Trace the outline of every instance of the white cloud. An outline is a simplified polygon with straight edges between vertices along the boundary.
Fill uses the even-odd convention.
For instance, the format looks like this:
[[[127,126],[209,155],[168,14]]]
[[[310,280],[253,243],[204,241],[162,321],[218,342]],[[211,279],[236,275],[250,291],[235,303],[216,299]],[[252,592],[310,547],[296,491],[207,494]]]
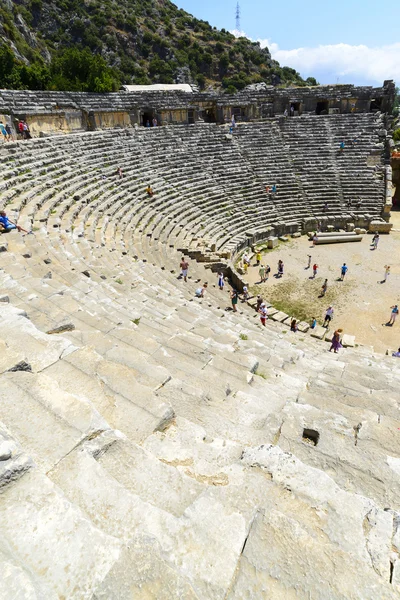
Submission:
[[[338,79],[340,83],[368,83],[374,85],[381,85],[385,79],[393,79],[400,82],[400,43],[383,46],[371,47],[364,45],[351,45],[342,43],[329,45],[320,45],[316,47],[307,47],[288,50],[280,49],[277,44],[266,39],[259,40],[261,47],[268,47],[273,58],[277,60],[281,66],[288,66],[297,70],[303,77],[314,76],[322,83],[336,83]],[[237,35],[239,32],[231,32]]]

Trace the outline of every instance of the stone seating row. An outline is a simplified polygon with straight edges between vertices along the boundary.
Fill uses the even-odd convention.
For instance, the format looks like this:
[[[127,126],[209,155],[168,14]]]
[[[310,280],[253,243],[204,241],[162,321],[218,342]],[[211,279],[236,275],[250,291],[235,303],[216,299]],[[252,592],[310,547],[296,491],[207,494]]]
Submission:
[[[269,222],[279,219],[284,219],[284,211],[288,212],[291,208],[291,215],[293,219],[304,217],[313,208],[310,201],[304,202],[297,202],[301,207],[305,206],[307,210],[302,209],[293,211],[292,202],[282,196],[278,210],[275,206],[272,211],[264,208],[264,206],[252,209],[254,202],[254,191],[260,189],[260,195],[264,193],[262,185],[255,180],[253,184],[254,175],[250,168],[242,170],[243,174],[239,175],[239,180],[235,174],[230,172],[229,165],[221,162],[221,170],[217,166],[220,161],[216,161],[215,149],[210,163],[214,166],[213,179],[213,189],[217,189],[215,185],[219,186],[221,191],[217,193],[217,197],[215,200],[211,195],[208,205],[200,195],[203,189],[205,194],[210,188],[210,178],[211,172],[208,172],[206,178],[202,177],[203,173],[199,173],[199,166],[195,159],[202,158],[202,151],[196,143],[203,137],[208,145],[210,137],[213,139],[218,138],[218,128],[202,127],[199,128],[201,135],[197,136],[190,134],[195,128],[191,129],[183,127],[179,128],[168,128],[166,135],[160,134],[161,129],[154,132],[153,139],[168,137],[168,144],[171,144],[171,138],[179,136],[180,142],[187,138],[191,142],[189,151],[185,145],[185,167],[192,169],[192,173],[195,177],[188,177],[193,181],[187,182],[189,170],[179,173],[179,154],[176,160],[178,164],[175,164],[170,155],[162,153],[158,163],[157,158],[151,153],[151,163],[153,171],[158,171],[158,164],[165,164],[166,159],[168,159],[168,173],[164,172],[159,180],[163,188],[167,188],[165,182],[168,176],[178,189],[174,193],[188,196],[194,209],[188,209],[186,200],[186,204],[182,199],[182,207],[187,214],[188,224],[192,222],[193,217],[195,217],[195,227],[197,222],[205,232],[196,228],[194,232],[190,232],[189,236],[193,234],[192,239],[198,237],[207,238],[207,243],[216,242],[218,247],[221,248],[237,236],[237,243],[240,244],[243,239],[243,235],[245,231],[260,226],[260,218],[267,214],[269,218]],[[107,165],[108,173],[116,166],[123,165],[132,163],[132,156],[126,157],[126,152],[124,153],[126,145],[122,143],[120,152],[115,148],[119,146],[118,142],[120,138],[117,136],[106,135],[106,141],[114,146],[109,150],[110,156],[107,155],[107,142],[104,146],[104,140],[101,148],[94,152],[92,146],[96,138],[96,134],[90,134],[86,136],[69,136],[72,138],[78,138],[79,144],[71,142],[66,146],[72,155],[77,144],[79,146],[79,150],[82,157],[80,165],[71,172],[67,170],[64,163],[63,172],[60,172],[61,177],[57,179],[58,173],[53,172],[53,182],[55,179],[61,188],[60,197],[56,195],[53,203],[51,200],[52,193],[45,187],[48,201],[44,202],[41,217],[48,211],[57,210],[58,200],[63,201],[63,194],[68,195],[68,193],[74,194],[81,184],[81,178],[88,180],[93,177],[93,169],[96,169],[96,173],[100,174],[98,162],[103,152],[106,158],[114,163],[111,169],[111,163],[102,163]],[[171,202],[164,203],[164,195],[160,195],[161,202],[158,206],[154,207],[153,214],[146,221],[158,217],[154,224],[157,228],[157,236],[160,230],[165,230],[166,226],[161,224],[162,221],[168,221],[172,202],[175,196],[172,196]],[[138,171],[138,176],[144,179],[147,165],[142,151],[140,155],[136,156],[136,163],[132,165],[134,172]],[[97,176],[92,186],[88,186],[88,192],[93,191],[93,195],[88,193],[88,199],[100,195],[96,193],[96,185],[102,188],[113,187],[102,182]],[[22,184],[27,191],[27,203],[35,195],[32,189],[32,182],[28,176]],[[216,231],[215,222],[215,217],[218,213],[223,217],[223,221],[229,221],[229,226],[226,228],[222,227],[220,231]],[[240,161],[240,152],[228,152],[227,161],[231,163]],[[185,238],[185,234],[190,231],[189,226],[185,228],[179,227],[180,231],[177,235],[172,237],[173,240]],[[207,212],[207,206],[213,207],[210,215],[209,224],[205,225],[202,215]],[[6,198],[12,201],[12,183],[8,179],[5,183],[9,186],[6,193]],[[22,190],[24,188],[20,186],[15,186],[14,195],[19,194],[19,198],[25,199]],[[120,136],[124,142],[130,142],[134,136],[130,135]],[[221,146],[226,145],[226,140],[220,136],[219,143]],[[49,181],[46,182],[46,175],[43,175],[42,185],[49,186]],[[177,215],[182,212],[181,206],[176,205],[176,211]],[[86,175],[80,174],[79,169],[83,164],[82,170],[86,171]],[[47,163],[51,164],[51,153],[48,153]],[[219,207],[226,207],[222,215]],[[145,138],[145,133],[139,132],[141,138]],[[238,232],[236,223],[241,225],[241,229]],[[52,147],[57,147],[58,143],[53,141]],[[201,212],[196,208],[196,204],[201,206]],[[330,206],[329,211],[335,210],[335,206]],[[235,194],[239,199],[239,205],[235,200]],[[187,247],[191,245],[190,238],[187,243]],[[86,140],[90,145],[85,149]],[[186,157],[190,157],[191,162],[189,164]],[[243,128],[248,126],[240,126],[239,131]],[[72,187],[76,180],[76,188]],[[139,166],[137,163],[138,160],[142,162]],[[138,149],[138,142],[134,148]],[[168,129],[174,130],[172,134]],[[194,147],[196,148],[197,154],[195,154]],[[199,195],[199,201],[195,200]],[[158,177],[162,174],[156,173]],[[277,200],[272,200],[276,204]],[[245,187],[239,187],[245,184]],[[61,147],[63,144],[60,140]],[[205,156],[208,157],[207,151]],[[250,179],[251,185],[248,184]],[[56,151],[62,150],[58,148]],[[72,184],[70,188],[68,184]],[[180,244],[184,247],[184,243]]]
[[[47,364],[34,363],[38,350],[15,340],[12,332],[35,327],[28,324],[2,328],[2,337],[13,351],[17,347],[21,355],[12,356],[6,367],[21,359],[32,365],[34,374],[10,373],[3,375],[0,417],[16,440],[14,482],[6,487],[0,520],[4,539],[15,547],[11,558],[6,549],[5,561],[25,578],[9,578],[10,589],[19,590],[35,578],[46,596],[96,593],[96,597],[127,597],[127,590],[145,589],[154,594],[173,566],[181,580],[169,579],[167,598],[176,597],[183,586],[194,587],[197,597],[223,597],[231,586],[234,570],[243,571],[248,555],[240,556],[246,535],[251,553],[256,542],[263,555],[265,546],[255,538],[258,526],[235,528],[230,549],[218,546],[221,527],[227,528],[232,514],[251,519],[272,493],[282,516],[286,512],[313,536],[306,507],[337,504],[327,509],[327,543],[336,569],[342,552],[351,557],[366,534],[358,534],[351,549],[345,542],[350,522],[360,532],[365,514],[372,510],[368,543],[374,558],[372,569],[370,555],[358,553],[352,579],[367,599],[379,588],[381,597],[394,598],[386,577],[389,549],[377,553],[380,544],[390,545],[393,516],[380,509],[380,502],[396,507],[397,483],[388,499],[385,481],[392,476],[381,447],[392,419],[398,418],[394,399],[398,384],[387,360],[368,355],[337,357],[321,355],[318,346],[302,341],[285,340],[278,327],[268,323],[267,334],[249,321],[240,322],[206,303],[181,305],[183,283],[177,295],[176,277],[103,249],[103,260],[93,258],[96,246],[83,239],[73,242],[71,233],[49,230],[47,234],[10,239],[8,283],[1,281],[13,301],[20,302],[38,326],[58,324],[63,306],[76,328],[59,338],[49,337],[47,344],[64,344],[61,361],[50,355]],[[120,292],[96,276],[95,259],[110,279],[119,264],[125,281],[142,276],[140,285]],[[64,550],[58,562],[70,572],[67,580],[51,566],[56,534]],[[181,568],[162,558],[168,547],[178,556],[188,556],[189,543],[194,561]],[[354,446],[353,421],[359,419],[375,432]],[[319,430],[321,438],[316,447],[303,441],[304,425]],[[296,474],[286,471],[285,461],[295,449]],[[323,578],[336,581],[335,598],[346,588],[327,570]],[[304,585],[296,574],[284,577],[286,587]],[[9,514],[17,509],[22,517],[14,528],[8,527]],[[20,266],[23,245],[30,249],[29,268]],[[302,494],[302,501],[285,499],[285,487]],[[272,461],[261,450],[274,443],[277,457]],[[233,583],[231,598],[240,597],[240,578]],[[319,496],[304,487],[304,481],[311,477]],[[371,409],[369,399],[382,418],[382,431]],[[263,579],[253,574],[250,579],[258,591]],[[346,468],[338,468],[338,457],[346,452]],[[289,524],[284,516],[279,519],[280,535]],[[358,492],[371,495],[376,499],[360,502]],[[149,574],[139,567],[144,559],[152,568]],[[127,323],[127,315],[140,317],[139,324]],[[90,279],[77,270],[85,266],[91,270]],[[280,546],[275,538],[269,551],[275,554]],[[321,571],[320,563],[308,567],[315,574]],[[53,271],[52,279],[42,279],[47,268]],[[350,471],[354,488],[346,492]],[[243,485],[250,511],[244,510]],[[269,483],[262,470],[270,471],[273,483]],[[201,569],[203,560],[216,566]],[[47,512],[43,507],[43,494],[47,494]],[[297,565],[301,559],[297,554],[290,562]],[[130,308],[126,315],[121,314],[123,304]],[[52,255],[49,266],[41,258]],[[361,397],[366,399],[360,417]],[[391,442],[390,455],[398,453]],[[15,414],[15,398],[21,410]],[[334,445],[326,446],[333,435]]]

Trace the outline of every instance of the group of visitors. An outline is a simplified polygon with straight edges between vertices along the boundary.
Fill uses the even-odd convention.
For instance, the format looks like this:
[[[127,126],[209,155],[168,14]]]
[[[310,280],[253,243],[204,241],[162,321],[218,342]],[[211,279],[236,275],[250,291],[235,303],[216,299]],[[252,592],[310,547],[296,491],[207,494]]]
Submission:
[[[156,127],[158,126],[158,122],[156,118],[154,117],[151,122],[151,124],[149,119],[146,120],[146,122],[145,126],[149,128],[150,127]]]
[[[15,141],[15,137],[11,125],[8,123],[3,124],[3,122],[0,122],[0,133],[4,143],[11,141]],[[31,139],[31,136],[29,127],[25,120],[20,119],[16,127],[18,137],[23,140]]]
[[[268,196],[272,196],[273,198],[276,194],[277,192],[277,186],[275,183],[271,186],[267,185],[265,186],[265,190]]]
[[[268,264],[266,267],[262,264],[262,256],[260,251],[255,252],[256,266],[259,266],[260,283],[267,281],[271,270]],[[260,294],[257,298],[256,310],[260,317],[261,325],[265,327],[268,316],[268,311],[267,306]],[[337,353],[342,346],[342,338],[343,330],[337,327],[334,332],[331,341],[330,351]],[[328,329],[334,317],[334,307],[330,304],[326,309],[324,314],[323,327]],[[237,312],[237,306],[240,295],[236,289],[232,289],[230,296],[232,308],[232,312]],[[391,306],[391,311],[390,318],[387,325],[393,326],[399,313],[398,304]],[[187,282],[188,263],[183,256],[180,264],[181,272],[181,277]],[[217,275],[218,288],[222,291],[224,290],[225,280],[224,273],[220,270]],[[344,262],[340,268],[340,276],[338,280],[343,282],[348,272],[348,265]],[[207,281],[200,288],[196,289],[195,295],[200,298],[204,298],[207,288]],[[247,251],[243,254],[242,263],[247,273],[247,268],[251,262],[250,256]],[[279,258],[276,278],[282,278],[284,271],[284,266],[283,261]],[[295,333],[299,330],[299,321],[292,317],[290,324],[290,330]],[[328,288],[328,279],[325,279],[321,289],[320,297],[324,297]],[[246,301],[249,296],[247,285],[243,287],[242,301]],[[317,275],[319,266],[315,262],[312,267],[313,271],[313,280]],[[317,319],[313,317],[310,323],[311,330],[317,328]],[[307,254],[307,269],[311,268],[312,255]],[[379,241],[379,233],[374,236],[373,242],[376,249]],[[390,272],[390,266],[385,264],[385,282]],[[398,353],[393,353],[393,356],[400,356],[400,347]]]
[[[355,207],[358,209],[360,209],[362,204],[362,200],[359,196],[355,203]],[[352,208],[352,204],[353,202],[351,198],[347,200],[347,205],[350,210]]]
[[[31,139],[31,136],[29,127],[25,120],[19,120],[18,124],[18,128],[17,132],[21,139],[25,140],[27,139]]]

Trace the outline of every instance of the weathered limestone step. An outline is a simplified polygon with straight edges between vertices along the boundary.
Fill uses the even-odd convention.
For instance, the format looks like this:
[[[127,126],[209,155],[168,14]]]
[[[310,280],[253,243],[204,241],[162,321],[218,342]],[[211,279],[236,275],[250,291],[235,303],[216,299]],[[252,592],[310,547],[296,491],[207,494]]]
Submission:
[[[6,587],[6,597],[10,598],[11,589],[25,598],[41,597],[51,600],[63,597],[89,598],[120,556],[121,544],[117,539],[104,533],[94,526],[78,508],[71,504],[54,484],[44,475],[35,469],[31,470],[15,483],[9,485],[2,491],[0,507],[0,529],[2,536],[2,552],[12,559],[14,575],[19,575],[10,588]],[[1,573],[10,579],[9,568]]]
[[[45,470],[49,469],[74,447],[79,444],[87,437],[109,428],[107,423],[86,398],[64,392],[54,380],[48,376],[43,374],[36,375],[28,372],[19,372],[3,374],[0,390],[0,419],[40,466]]]
[[[289,513],[281,504],[271,511],[261,511],[249,536],[250,545],[244,550],[245,559],[240,561],[237,583],[232,592],[232,599],[244,589],[245,578],[252,572],[255,590],[264,589],[267,584],[272,594],[284,594],[292,577],[291,568],[294,563],[307,573],[306,581],[302,581],[297,591],[304,599],[312,588],[318,594],[314,577],[323,571],[331,586],[332,598],[337,598],[360,595],[371,600],[377,596],[392,600],[398,595],[389,582],[390,558],[392,550],[393,516],[365,497],[350,493],[339,488],[326,473],[305,465],[290,453],[284,452],[278,447],[267,445],[243,451],[243,462],[270,474],[276,484],[293,492],[292,508]],[[327,574],[321,562],[322,548],[330,548],[330,555],[336,570],[339,565],[342,573],[347,569],[346,562],[351,558],[354,569],[354,578],[339,578],[332,573]],[[274,561],[268,556],[260,562],[257,550],[264,535],[272,536],[272,547],[276,553]],[[306,507],[315,506],[315,502],[325,507],[324,513],[314,522],[307,517],[303,520],[300,515],[306,515]],[[324,533],[324,540],[314,534],[315,529]],[[298,544],[293,547],[293,536],[296,530]],[[254,564],[260,565],[256,568],[258,574],[254,580]],[[276,578],[276,564],[280,565],[278,578]],[[311,561],[305,549],[309,549],[312,556]],[[297,573],[294,578],[299,583]]]
[[[18,309],[10,305],[1,303],[0,306],[0,312],[2,319],[1,344],[3,351],[0,360],[1,369],[3,372],[13,367],[19,363],[24,362],[31,366],[32,371],[36,372],[41,370],[53,363],[57,362],[60,357],[74,351],[77,348],[64,338],[58,337],[51,337],[37,330],[35,326],[28,319],[25,312]]]

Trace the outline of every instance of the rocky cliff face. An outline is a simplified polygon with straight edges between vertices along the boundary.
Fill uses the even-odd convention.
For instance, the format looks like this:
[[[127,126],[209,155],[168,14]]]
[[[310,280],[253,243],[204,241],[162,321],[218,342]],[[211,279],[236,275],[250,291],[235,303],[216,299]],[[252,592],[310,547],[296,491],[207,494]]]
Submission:
[[[272,60],[268,50],[244,38],[237,39],[224,29],[219,30],[183,11],[167,0],[104,0],[86,0],[82,2],[78,0],[5,0],[0,8],[0,40],[11,48],[17,60],[28,65],[33,63],[49,65],[53,59],[68,48],[85,49],[103,58],[118,83],[166,83],[183,82],[196,83],[201,87],[220,86],[231,91],[241,89],[246,85],[257,82],[302,84],[303,80],[293,69],[281,68],[277,62]]]

